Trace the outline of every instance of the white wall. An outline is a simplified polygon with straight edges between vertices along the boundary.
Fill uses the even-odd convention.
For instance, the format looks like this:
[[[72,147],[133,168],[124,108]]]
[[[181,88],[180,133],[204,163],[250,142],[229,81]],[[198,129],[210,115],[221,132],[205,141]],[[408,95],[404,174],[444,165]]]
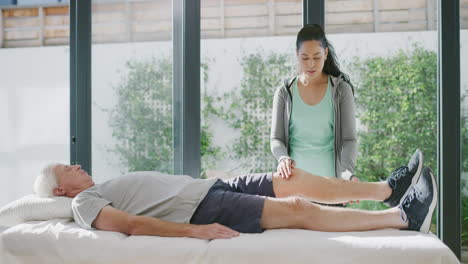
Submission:
[[[0,188],[0,206],[11,200],[32,192],[32,181],[42,166],[51,161],[67,162],[69,158],[69,147],[68,143],[69,129],[69,70],[69,52],[67,47],[47,47],[45,48],[0,49]]]

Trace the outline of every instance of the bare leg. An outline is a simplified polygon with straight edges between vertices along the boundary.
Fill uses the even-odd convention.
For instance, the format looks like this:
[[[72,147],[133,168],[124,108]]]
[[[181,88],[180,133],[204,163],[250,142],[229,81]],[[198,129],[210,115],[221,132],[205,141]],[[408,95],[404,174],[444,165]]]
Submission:
[[[273,174],[273,188],[277,198],[293,196],[303,196],[317,202],[332,204],[360,200],[365,200],[382,201],[389,197],[392,191],[387,182],[356,182],[333,178],[322,177],[311,174],[300,169],[292,169],[292,175],[288,179],[284,179],[276,173]]]
[[[261,220],[262,228],[267,229],[287,228],[304,229],[319,231],[337,232],[356,231],[362,231],[386,228],[396,228],[401,229],[407,227],[407,223],[402,221],[400,215],[400,210],[396,208],[378,211],[370,211],[331,207],[314,204],[302,198],[297,197],[281,198],[271,198],[266,198]]]

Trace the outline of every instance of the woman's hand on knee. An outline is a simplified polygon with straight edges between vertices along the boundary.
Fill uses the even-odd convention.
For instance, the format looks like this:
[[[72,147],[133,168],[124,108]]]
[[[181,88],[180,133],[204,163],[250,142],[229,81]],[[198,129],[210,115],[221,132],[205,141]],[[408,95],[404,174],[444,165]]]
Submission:
[[[284,179],[288,179],[291,175],[292,177],[292,170],[295,166],[295,161],[290,158],[285,158],[281,160],[277,167],[277,171],[280,176]]]

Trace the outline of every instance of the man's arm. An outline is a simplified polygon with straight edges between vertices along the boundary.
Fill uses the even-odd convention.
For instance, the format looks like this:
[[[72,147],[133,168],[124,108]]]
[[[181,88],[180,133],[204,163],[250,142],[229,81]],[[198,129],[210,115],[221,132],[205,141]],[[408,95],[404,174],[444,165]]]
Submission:
[[[207,225],[196,225],[170,222],[155,218],[146,216],[135,216],[106,205],[100,212],[91,226],[101,230],[121,232],[130,235],[149,235],[167,237],[190,237],[204,239],[214,239],[231,238],[239,235],[239,233],[225,226],[216,223]]]

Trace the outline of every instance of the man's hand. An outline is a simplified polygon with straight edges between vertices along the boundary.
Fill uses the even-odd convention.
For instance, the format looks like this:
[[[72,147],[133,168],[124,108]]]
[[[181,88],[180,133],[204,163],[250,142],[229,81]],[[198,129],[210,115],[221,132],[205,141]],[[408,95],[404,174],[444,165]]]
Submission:
[[[277,173],[284,179],[288,179],[292,174],[291,171],[295,166],[295,162],[290,158],[285,158],[281,160],[281,161],[278,165],[277,169]]]
[[[202,225],[194,225],[193,227],[193,231],[191,237],[210,240],[213,239],[228,239],[234,237],[236,237],[240,235],[240,233],[225,226],[217,223],[212,223],[214,224]]]

